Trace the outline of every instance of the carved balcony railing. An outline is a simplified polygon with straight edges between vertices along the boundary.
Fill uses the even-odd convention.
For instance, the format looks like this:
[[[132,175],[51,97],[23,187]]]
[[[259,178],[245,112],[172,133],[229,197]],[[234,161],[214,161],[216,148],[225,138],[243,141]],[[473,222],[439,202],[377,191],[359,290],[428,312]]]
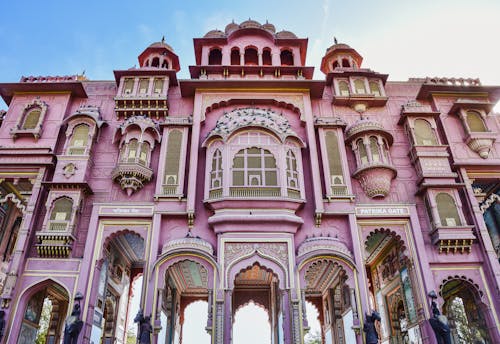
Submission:
[[[49,232],[50,231],[56,231],[60,232],[67,231],[69,226],[69,221],[55,220],[51,220],[53,221],[49,221],[47,227]]]
[[[281,197],[281,187],[230,187],[230,196],[233,197]]]

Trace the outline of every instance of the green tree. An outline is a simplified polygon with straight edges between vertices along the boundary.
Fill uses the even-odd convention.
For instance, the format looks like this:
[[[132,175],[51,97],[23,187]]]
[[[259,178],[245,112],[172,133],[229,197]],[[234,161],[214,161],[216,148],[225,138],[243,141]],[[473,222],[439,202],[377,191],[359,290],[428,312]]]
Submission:
[[[305,337],[305,344],[322,344],[321,333],[318,331],[308,333]]]
[[[35,341],[35,344],[45,344],[46,342],[46,338],[48,331],[50,323],[52,310],[52,303],[48,297],[47,296],[44,300],[43,306],[41,312],[39,324],[39,328],[37,333],[37,337]]]

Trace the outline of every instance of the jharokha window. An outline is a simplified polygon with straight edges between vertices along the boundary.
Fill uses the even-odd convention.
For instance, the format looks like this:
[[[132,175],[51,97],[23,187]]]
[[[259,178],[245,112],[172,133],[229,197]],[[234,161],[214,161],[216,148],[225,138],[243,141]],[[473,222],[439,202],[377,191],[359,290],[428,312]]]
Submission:
[[[437,210],[440,218],[441,226],[449,226],[447,227],[461,226],[461,222],[457,208],[456,204],[452,196],[447,193],[440,193],[436,195],[436,200]]]
[[[209,177],[207,181],[207,195],[209,199],[220,198],[225,196],[232,197],[285,197],[297,199],[303,199],[302,163],[299,146],[292,142],[282,143],[273,136],[261,131],[252,130],[238,134],[226,143],[219,141],[214,142],[207,152],[207,170]]]
[[[10,135],[15,139],[17,136],[24,135],[32,135],[37,139],[41,136],[42,125],[46,113],[48,108],[46,103],[38,99],[37,99],[32,102],[25,105],[15,127],[11,129]]]

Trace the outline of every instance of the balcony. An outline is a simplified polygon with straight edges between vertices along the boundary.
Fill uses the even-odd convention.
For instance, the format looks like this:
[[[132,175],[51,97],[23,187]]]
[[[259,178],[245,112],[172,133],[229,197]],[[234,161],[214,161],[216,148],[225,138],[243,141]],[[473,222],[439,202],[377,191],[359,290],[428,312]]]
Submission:
[[[70,255],[72,248],[73,243],[75,239],[71,233],[65,232],[57,233],[45,232],[44,231],[36,233],[36,237],[37,241],[36,245],[37,252],[40,257],[49,258],[66,258]],[[55,232],[58,230],[53,230]],[[50,229],[50,223],[49,226]]]
[[[149,182],[153,175],[153,171],[149,168],[138,162],[126,162],[120,161],[112,173],[112,179],[120,183],[121,188],[126,191],[129,196],[134,192],[141,189],[144,185],[145,182]]]
[[[439,253],[470,253],[472,245],[476,238],[473,232],[473,226],[458,226],[434,226],[434,229],[431,233],[431,239],[433,244],[438,246]]]

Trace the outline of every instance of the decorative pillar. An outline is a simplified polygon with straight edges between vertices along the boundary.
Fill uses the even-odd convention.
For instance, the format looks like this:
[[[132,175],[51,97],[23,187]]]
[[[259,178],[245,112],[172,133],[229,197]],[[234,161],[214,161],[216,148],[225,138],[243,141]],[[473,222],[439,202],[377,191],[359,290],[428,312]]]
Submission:
[[[223,336],[223,344],[232,344],[232,327],[233,323],[232,302],[232,298],[233,290],[226,290],[224,294],[224,314],[223,321],[224,325]]]
[[[258,65],[261,66],[263,65],[262,52],[259,52],[258,55]]]
[[[244,63],[245,61],[244,56],[244,52],[240,52],[240,65],[242,66],[246,63]]]
[[[224,300],[217,300],[216,303],[215,317],[215,321],[214,330],[212,334],[215,338],[214,343],[217,344],[223,344],[224,342],[224,321],[225,317],[224,306]]]

